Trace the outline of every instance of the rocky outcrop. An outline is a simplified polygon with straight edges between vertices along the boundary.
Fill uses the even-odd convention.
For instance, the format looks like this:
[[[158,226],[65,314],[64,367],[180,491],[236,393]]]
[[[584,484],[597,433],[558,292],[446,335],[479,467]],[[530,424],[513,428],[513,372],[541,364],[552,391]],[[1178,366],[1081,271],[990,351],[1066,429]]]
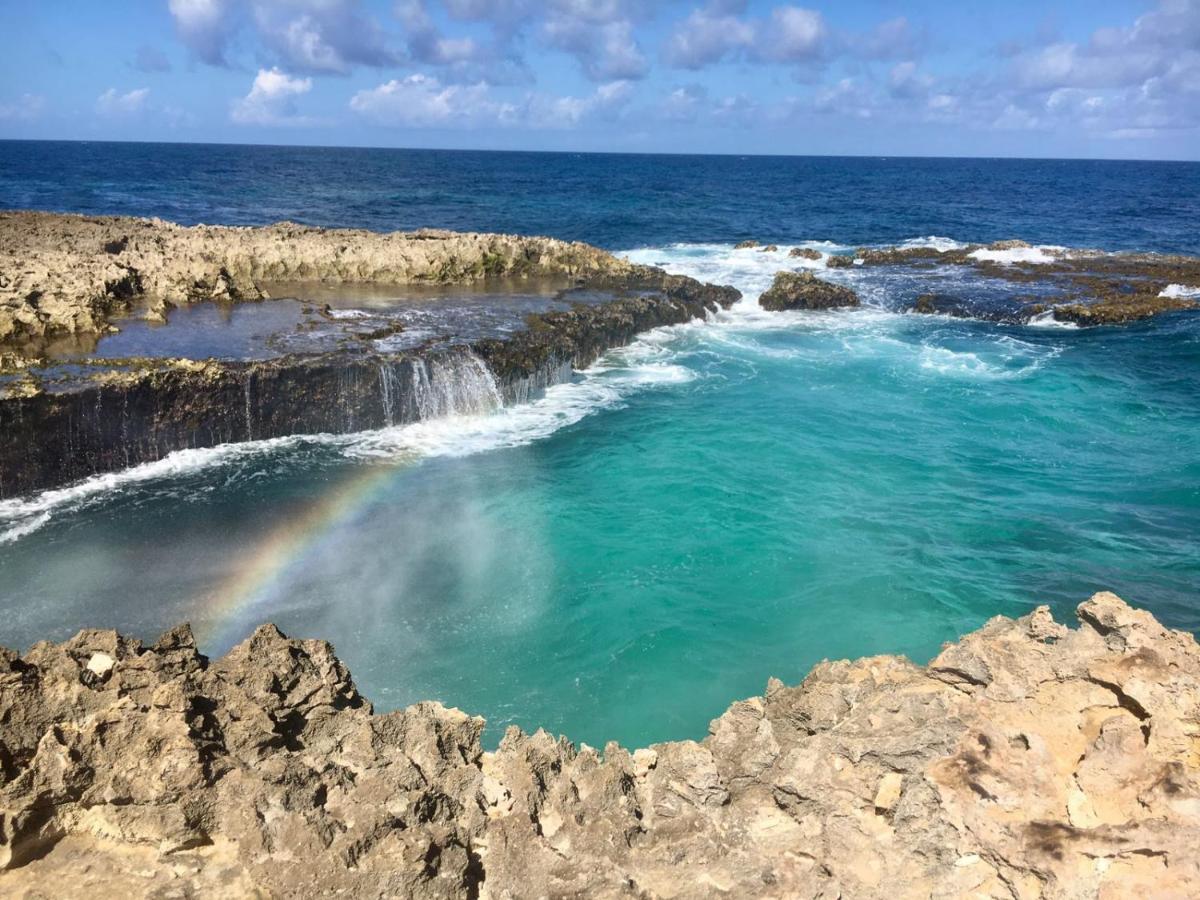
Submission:
[[[821,259],[821,253],[814,249],[808,248],[794,247],[789,252],[788,256],[794,258],[801,258],[815,261]]]
[[[747,239],[739,242],[734,245],[734,249],[747,249],[755,247],[758,245],[758,241],[753,239]]]
[[[660,744],[631,752],[611,743],[602,752],[511,728],[494,752],[481,748],[482,720],[432,702],[376,716],[326,642],[290,640],[268,624],[220,660],[199,655],[185,626],[148,645],[109,631],[85,631],[63,644],[40,643],[23,655],[0,650],[0,895],[13,898],[57,896],[636,897],[1186,897],[1200,881],[1200,652],[1192,635],[1172,631],[1110,594],[1098,594],[1079,607],[1079,629],[1058,625],[1044,606],[1019,619],[995,618],[923,666],[890,656],[819,664],[797,687],[770,682],[765,695],[736,703],[711,724],[706,739]]]
[[[400,424],[460,412],[483,412],[502,402],[522,402],[595,361],[606,350],[629,343],[637,334],[659,326],[683,323],[732,304],[741,296],[734,288],[708,285],[646,267],[631,267],[627,274],[599,276],[587,282],[588,291],[605,293],[608,302],[575,304],[569,309],[532,315],[509,337],[400,353],[379,353],[369,346],[339,352],[256,361],[124,360],[80,376],[72,369],[67,383],[41,382],[29,375],[0,395],[0,497],[21,494],[158,459],[175,450],[302,434],[339,434]]]
[[[798,309],[815,310],[859,306],[859,298],[852,289],[816,278],[810,271],[790,272],[785,271],[777,273],[770,288],[760,295],[759,304],[764,309],[775,311]]]
[[[165,307],[201,300],[263,299],[271,281],[397,284],[466,282],[487,277],[576,276],[627,273],[631,265],[595,247],[546,238],[427,230],[381,234],[363,230],[329,229],[284,223],[261,228],[210,226],[185,227],[158,220],[117,217],[89,217],[36,212],[0,212],[0,342],[16,342],[61,333],[96,333],[107,329],[109,314],[141,299],[160,314]]]
[[[769,244],[762,247],[759,252],[778,252],[778,246],[774,244]]]

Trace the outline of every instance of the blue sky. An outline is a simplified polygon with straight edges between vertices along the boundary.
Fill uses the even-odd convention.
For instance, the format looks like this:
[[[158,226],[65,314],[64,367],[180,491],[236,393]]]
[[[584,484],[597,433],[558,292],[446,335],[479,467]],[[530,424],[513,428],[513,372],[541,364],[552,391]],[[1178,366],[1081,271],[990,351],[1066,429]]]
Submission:
[[[0,66],[0,137],[193,141],[417,147],[806,154],[1043,156],[1200,159],[1200,0],[945,3],[872,0],[791,4],[718,0],[702,3],[551,0],[125,0],[121,2],[0,0],[0,32],[10,36]]]

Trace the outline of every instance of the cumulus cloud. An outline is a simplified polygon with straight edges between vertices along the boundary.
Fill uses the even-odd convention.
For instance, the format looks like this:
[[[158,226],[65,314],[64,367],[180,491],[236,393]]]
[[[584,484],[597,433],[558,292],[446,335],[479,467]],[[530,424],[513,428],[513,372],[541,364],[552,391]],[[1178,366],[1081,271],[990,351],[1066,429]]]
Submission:
[[[316,121],[300,114],[297,108],[296,98],[309,92],[313,86],[311,78],[292,77],[275,67],[259,70],[247,95],[234,102],[231,109],[231,118],[235,123],[251,125],[311,125]]]
[[[545,24],[543,31],[547,43],[576,57],[588,78],[594,81],[640,79],[648,73],[649,65],[633,33],[633,25],[629,20],[621,18],[605,22],[592,22],[579,16],[553,15]]]
[[[250,26],[268,55],[290,71],[318,74],[326,73],[344,74],[357,65],[383,67],[397,64],[401,58],[388,47],[388,37],[377,20],[363,11],[361,0],[169,0],[168,7],[181,40],[201,62],[216,66],[228,66],[230,45],[240,30]]]
[[[766,20],[742,17],[743,4],[714,2],[703,8],[695,10],[671,33],[663,47],[663,58],[671,66],[695,70],[731,59],[741,59],[758,62],[807,63],[816,60],[825,52],[829,32],[820,11],[796,6],[775,7]]]
[[[108,117],[125,117],[135,115],[145,110],[150,91],[147,87],[131,90],[125,93],[120,93],[114,88],[110,87],[97,98],[95,106],[96,110],[100,115]]]
[[[199,60],[210,65],[227,66],[226,46],[235,26],[233,16],[237,6],[235,0],[169,0],[168,7],[180,39],[195,55]]]
[[[516,101],[497,98],[492,87],[482,82],[469,85],[444,83],[430,75],[414,74],[401,79],[393,79],[374,88],[359,91],[350,99],[350,109],[378,125],[416,128],[511,127],[550,129],[574,127],[590,117],[609,115],[623,107],[631,93],[629,81],[615,81],[600,85],[590,96],[578,97],[531,93]]]
[[[756,39],[756,28],[752,23],[745,21],[720,5],[711,5],[705,9],[695,10],[675,30],[668,39],[663,49],[663,57],[668,64],[680,68],[697,70],[722,61],[752,48]]]

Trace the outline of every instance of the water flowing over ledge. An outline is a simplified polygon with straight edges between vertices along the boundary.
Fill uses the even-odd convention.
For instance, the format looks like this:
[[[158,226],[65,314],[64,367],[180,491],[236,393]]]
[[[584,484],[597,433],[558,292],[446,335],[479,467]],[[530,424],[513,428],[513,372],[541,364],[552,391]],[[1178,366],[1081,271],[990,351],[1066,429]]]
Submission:
[[[481,749],[482,720],[432,702],[377,716],[327,642],[290,640],[267,624],[220,660],[200,656],[186,626],[170,631],[150,646],[110,631],[84,631],[63,644],[40,643],[22,656],[0,649],[0,763],[0,889],[7,897],[93,891],[148,897],[167,879],[180,891],[212,896],[333,894],[425,897],[588,896],[710,897],[849,896],[861,897],[1187,895],[1200,877],[1200,780],[1197,763],[1200,651],[1192,635],[1166,630],[1150,615],[1102,592],[1080,606],[1078,630],[1056,624],[1044,606],[1017,620],[998,617],[944,650],[925,668],[891,656],[821,663],[795,688],[771,680],[764,695],[734,704],[711,724],[708,737],[629,751],[613,743],[599,752],[544,733],[510,730],[494,753]]]

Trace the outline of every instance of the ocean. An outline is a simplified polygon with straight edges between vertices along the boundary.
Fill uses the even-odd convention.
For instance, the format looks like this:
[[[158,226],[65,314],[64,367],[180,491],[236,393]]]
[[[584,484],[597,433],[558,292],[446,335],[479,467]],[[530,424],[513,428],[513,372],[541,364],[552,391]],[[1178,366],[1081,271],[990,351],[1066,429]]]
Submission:
[[[330,639],[364,691],[382,710],[432,698],[488,717],[492,741],[510,724],[545,728],[594,745],[696,737],[734,700],[762,692],[768,676],[795,683],[820,659],[900,652],[924,663],[946,642],[997,614],[1018,615],[1045,603],[1064,621],[1092,591],[1110,589],[1176,627],[1200,631],[1200,315],[1178,312],[1116,329],[1006,324],[902,312],[930,278],[953,281],[953,271],[828,270],[863,296],[863,308],[816,313],[763,313],[755,300],[781,266],[780,256],[733,247],[743,237],[830,252],[901,243],[942,246],[1015,237],[1046,245],[1200,254],[1200,164],[1135,162],[583,155],[164,145],[0,142],[0,207],[156,216],[186,223],[260,224],[280,219],[376,229],[428,227],[537,233],[592,242],[640,261],[742,289],[745,300],[707,321],[653,331],[530,404],[354,435],[299,437],[176,454],[162,462],[0,505],[0,645],[18,648],[88,627],[114,627],[145,637],[190,620],[206,652],[221,653],[267,620],[294,636]]]

